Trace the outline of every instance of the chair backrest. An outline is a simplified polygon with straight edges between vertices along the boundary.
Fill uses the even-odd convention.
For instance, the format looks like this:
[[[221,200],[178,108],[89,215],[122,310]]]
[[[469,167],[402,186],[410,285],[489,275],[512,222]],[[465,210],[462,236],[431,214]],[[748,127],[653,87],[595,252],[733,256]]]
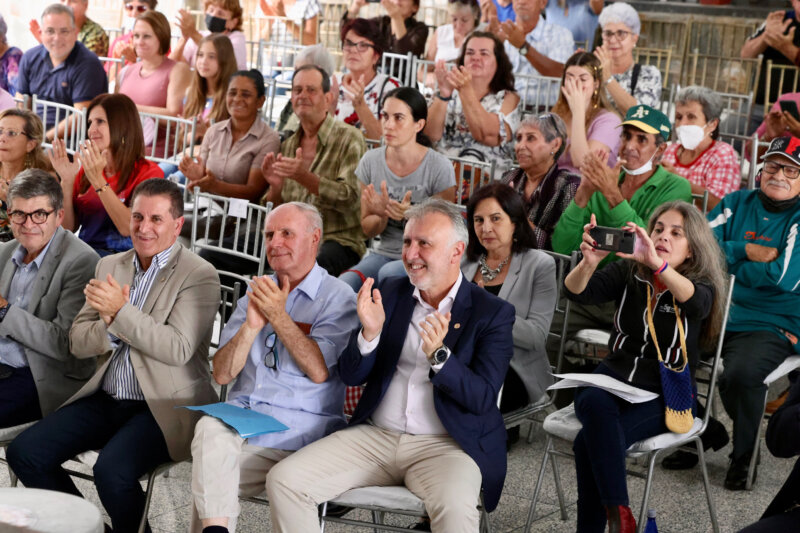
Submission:
[[[245,41],[246,50],[247,66],[248,69],[255,69],[260,70],[259,65],[260,56],[259,53],[261,49],[263,40],[257,38],[255,39]]]
[[[37,95],[32,95],[32,109],[42,120],[45,126],[45,130],[48,130],[66,119],[66,126],[61,137],[64,141],[68,152],[74,154],[85,139],[86,131],[86,111],[75,108],[71,106],[38,98]],[[41,144],[45,147],[51,147],[52,143],[46,141]]]
[[[704,17],[694,16],[690,21],[687,43],[687,51],[698,52],[702,54],[738,56],[742,45],[756,30],[763,22],[763,18],[755,19],[746,19],[739,17],[728,17],[716,15],[712,17]]]
[[[515,85],[519,90],[521,115],[536,114],[549,111],[556,102],[560,91],[561,79],[556,77],[548,77],[517,74],[515,77]]]
[[[633,56],[634,62],[644,65],[651,65],[657,67],[661,74],[663,87],[668,87],[671,67],[671,62],[673,51],[669,48],[649,48],[637,47],[633,49]]]
[[[718,140],[729,144],[733,147],[737,154],[741,171],[741,188],[753,188],[755,181],[755,177],[757,166],[757,159],[756,155],[757,151],[758,139],[756,134],[750,136],[726,133],[720,133]],[[756,161],[755,165],[752,161]]]
[[[220,301],[218,311],[220,319],[219,325],[219,329],[213,337],[212,335],[211,348],[219,348],[220,334],[236,309],[237,303],[241,296],[243,284],[239,281],[235,281],[232,286],[220,285]]]
[[[277,78],[283,80],[290,80],[294,69],[295,56],[305,47],[297,44],[261,40],[258,44],[258,51],[256,63],[256,68],[262,72],[265,78]]]
[[[264,206],[238,199],[201,192],[198,186],[194,191],[194,201],[191,240],[191,250],[196,253],[202,250],[206,250],[248,261],[254,262],[257,266],[256,275],[263,275],[266,265],[266,248],[262,234],[266,218],[272,207],[271,202]],[[220,273],[247,282],[247,278],[235,273],[220,271]]]
[[[380,72],[396,78],[402,86],[416,87],[416,82],[415,75],[416,71],[415,62],[415,56],[410,52],[407,54],[400,54],[385,52],[381,57]]]
[[[701,211],[703,215],[706,215],[708,211],[708,206],[709,192],[706,188],[702,194],[696,193],[692,193],[693,202]]]
[[[456,178],[456,204],[462,205],[466,205],[471,194],[478,188],[491,182],[494,178],[496,162],[495,160],[485,162],[477,161],[467,158],[463,158],[448,156],[454,167]]]
[[[382,146],[383,144],[383,140],[381,139],[365,139],[367,150],[378,148]]]
[[[320,9],[321,7],[320,15],[319,40],[331,53],[337,55],[341,59],[341,45],[340,28],[343,15],[348,10],[351,3],[349,0],[343,1],[320,1]],[[339,53],[334,52],[339,50]]]
[[[763,56],[745,59],[718,55],[703,54],[696,51],[687,55],[680,83],[685,86],[696,85],[705,87],[721,93],[748,95],[753,95],[755,89],[758,85]]]
[[[670,60],[669,73],[677,79],[680,75],[682,64],[687,48],[688,37],[690,32],[690,19],[686,17],[677,17],[671,13],[640,12],[641,30],[637,47],[663,49],[668,49],[672,51]],[[667,79],[662,71],[664,86],[668,86]]]
[[[570,300],[563,297],[564,280],[569,272],[577,263],[577,250],[570,255],[561,254],[551,251],[546,251],[547,254],[554,258],[556,265],[557,294],[554,315],[560,315],[563,317],[561,329],[555,333],[552,329],[548,332],[548,339],[553,338],[558,339],[558,350],[554,358],[556,362],[554,369],[554,373],[560,373],[562,367],[565,347],[567,339],[567,334],[570,306]],[[554,401],[557,390],[551,391],[551,402]]]
[[[434,74],[435,65],[436,61],[424,59],[415,58],[414,63],[414,69],[421,80],[414,87],[418,88],[423,94],[428,94],[433,95],[438,89],[438,81],[435,76],[432,76],[433,81],[433,85],[425,85],[426,79],[425,77],[426,73]],[[446,65],[448,69],[452,68],[456,65],[455,61],[447,61]]]
[[[182,156],[184,152],[188,151],[190,155],[194,157],[196,127],[197,117],[185,118],[139,112],[145,137],[145,158],[157,163],[174,163],[173,158]]]
[[[422,2],[415,17],[416,19],[425,23],[430,28],[434,29],[438,27],[449,23],[449,11],[447,7],[442,5],[422,5]]]
[[[290,100],[292,87],[291,80],[287,81],[273,78],[265,79],[265,93],[266,97],[262,112],[264,120],[274,129],[280,119],[280,115],[287,102]]]
[[[766,115],[769,111],[779,95],[797,92],[800,85],[800,69],[792,64],[788,65],[780,64],[774,64],[772,60],[768,60],[765,74],[766,78],[765,82],[764,99],[764,114]]]
[[[105,68],[107,68],[107,75],[110,88],[111,84],[116,84],[116,79],[118,74],[124,65],[124,61],[122,58],[98,57],[98,58]]]
[[[720,133],[739,135],[747,135],[750,129],[749,125],[752,108],[752,95],[748,94],[746,95],[730,93],[719,93],[722,100],[723,106],[720,125]]]

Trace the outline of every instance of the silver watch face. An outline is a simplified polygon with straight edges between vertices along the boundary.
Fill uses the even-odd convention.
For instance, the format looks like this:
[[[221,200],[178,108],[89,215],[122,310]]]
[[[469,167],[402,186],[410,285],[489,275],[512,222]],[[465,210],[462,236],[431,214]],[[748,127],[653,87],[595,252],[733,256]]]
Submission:
[[[439,348],[434,352],[433,359],[436,364],[440,364],[447,360],[448,353],[447,349],[443,348]]]

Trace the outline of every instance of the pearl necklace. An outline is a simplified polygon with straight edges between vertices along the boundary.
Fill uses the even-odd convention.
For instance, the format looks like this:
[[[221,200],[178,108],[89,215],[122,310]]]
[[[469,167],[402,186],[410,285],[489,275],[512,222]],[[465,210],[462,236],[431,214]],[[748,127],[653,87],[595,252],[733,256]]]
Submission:
[[[491,269],[488,265],[486,261],[486,254],[482,254],[479,258],[479,265],[482,278],[486,282],[494,280],[500,273],[505,266],[510,260],[510,255],[505,258],[495,269]]]

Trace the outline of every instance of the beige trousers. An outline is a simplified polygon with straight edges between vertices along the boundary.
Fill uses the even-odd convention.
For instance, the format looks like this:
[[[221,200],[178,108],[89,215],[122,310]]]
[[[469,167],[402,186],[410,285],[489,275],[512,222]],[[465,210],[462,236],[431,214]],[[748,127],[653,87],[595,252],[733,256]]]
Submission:
[[[294,452],[250,445],[234,430],[217,419],[209,416],[203,416],[197,424],[191,448],[193,461],[192,468],[192,483],[193,505],[190,531],[194,533],[202,532],[201,518],[228,517],[228,531],[234,533],[240,509],[238,496],[252,497],[264,494],[266,475],[274,465]]]
[[[419,436],[397,433],[365,424],[360,424],[334,433],[301,449],[272,469],[267,476],[267,494],[269,499],[273,531],[287,533],[310,533],[319,530],[317,505],[334,498],[351,488],[366,486],[403,484],[424,502],[431,521],[432,532],[469,533],[478,532],[480,515],[478,509],[482,477],[478,466],[450,436]]]

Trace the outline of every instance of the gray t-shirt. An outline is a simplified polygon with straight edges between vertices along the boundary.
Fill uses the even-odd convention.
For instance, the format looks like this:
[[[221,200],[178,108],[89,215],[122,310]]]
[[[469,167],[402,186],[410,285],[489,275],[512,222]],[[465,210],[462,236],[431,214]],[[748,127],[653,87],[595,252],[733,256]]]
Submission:
[[[406,177],[399,177],[388,168],[385,157],[386,146],[366,151],[355,172],[359,180],[365,185],[373,184],[378,193],[381,189],[381,183],[386,181],[389,198],[401,202],[407,191],[412,190],[411,203],[416,204],[455,185],[454,169],[448,158],[430,148],[418,168]],[[376,248],[377,253],[394,259],[400,259],[402,251],[403,222],[394,220],[390,218],[385,229],[380,235],[380,241]]]

